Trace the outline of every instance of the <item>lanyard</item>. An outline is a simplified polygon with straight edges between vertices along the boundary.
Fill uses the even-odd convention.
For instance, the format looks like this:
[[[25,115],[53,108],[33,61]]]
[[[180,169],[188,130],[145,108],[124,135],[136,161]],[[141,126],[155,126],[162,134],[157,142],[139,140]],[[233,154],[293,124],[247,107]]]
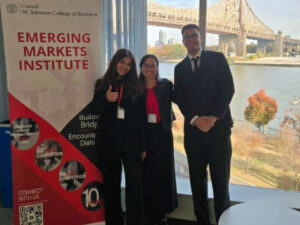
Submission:
[[[123,82],[121,85],[118,101],[118,105],[120,105],[123,93]],[[118,92],[118,87],[116,87],[116,91]]]

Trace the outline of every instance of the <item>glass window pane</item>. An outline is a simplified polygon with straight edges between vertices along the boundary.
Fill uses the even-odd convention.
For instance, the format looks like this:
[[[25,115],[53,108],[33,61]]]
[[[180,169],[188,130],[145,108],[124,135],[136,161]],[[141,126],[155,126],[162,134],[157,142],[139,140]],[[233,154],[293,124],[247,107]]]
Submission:
[[[300,190],[300,77],[300,33],[297,25],[300,18],[298,13],[300,5],[297,0],[275,1],[270,5],[269,1],[248,0],[208,0],[207,5],[206,34],[206,50],[210,50],[223,52],[227,58],[234,78],[236,92],[231,104],[232,115],[235,123],[232,133],[233,154],[231,168],[231,183],[246,185],[279,189]],[[148,0],[148,53],[152,53],[160,58],[160,76],[173,79],[174,66],[186,56],[186,50],[182,44],[179,26],[175,27],[171,14],[175,11],[176,16],[180,15],[183,23],[180,27],[185,23],[185,13],[180,14],[176,11],[180,9],[192,16],[199,15],[199,1],[188,1]],[[175,104],[174,106],[177,118],[173,129],[175,150],[184,154],[183,141],[183,118]],[[178,171],[185,167],[187,172],[187,165],[176,165]],[[254,105],[264,101],[264,105]],[[198,20],[191,23],[198,24]]]
[[[232,115],[235,121],[232,135],[233,151],[231,169],[231,183],[279,189],[300,190],[300,146],[299,142],[300,130],[300,72],[300,30],[296,27],[300,19],[298,12],[300,6],[298,0],[278,1],[273,1],[271,5],[269,1],[247,0],[219,0],[208,2],[206,49],[220,51],[224,53],[228,59],[234,79],[236,92],[231,104]]]
[[[199,24],[199,0],[188,0],[190,1],[180,0],[176,1],[170,0],[148,0],[147,18],[148,28],[148,52],[157,56],[160,62],[159,67],[159,73],[161,77],[170,79],[172,82],[174,78],[174,66],[183,59],[188,54],[182,43],[181,28],[186,24],[190,23]],[[185,177],[186,179],[189,175],[188,172],[188,168],[183,145],[183,127],[184,119],[177,106],[178,105],[173,104],[173,109],[176,115],[176,120],[173,127],[174,143],[176,164],[175,164],[177,176]]]

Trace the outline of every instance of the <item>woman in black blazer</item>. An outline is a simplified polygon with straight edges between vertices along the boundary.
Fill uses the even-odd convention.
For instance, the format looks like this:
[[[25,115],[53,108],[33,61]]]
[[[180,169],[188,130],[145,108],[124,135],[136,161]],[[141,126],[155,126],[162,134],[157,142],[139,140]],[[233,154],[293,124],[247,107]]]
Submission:
[[[138,225],[143,224],[142,177],[142,162],[146,154],[145,127],[145,109],[142,97],[142,93],[143,89],[138,80],[135,60],[131,52],[125,49],[120,49],[114,55],[105,74],[99,79],[96,82],[93,101],[93,107],[96,113],[100,114],[96,141],[99,148],[100,161],[100,165],[103,175],[104,188],[105,216],[107,225],[123,225],[123,220],[121,206],[121,191],[120,186],[121,178],[122,162],[124,167],[126,183],[126,221],[129,225],[133,224]]]
[[[147,116],[147,128],[146,132],[147,140],[147,155],[144,161],[143,168],[143,178],[144,204],[146,220],[146,224],[166,224],[165,214],[173,211],[177,206],[177,198],[175,177],[173,144],[172,123],[174,116],[171,106],[171,102],[173,98],[173,85],[169,80],[159,78],[158,71],[158,59],[153,55],[146,55],[141,59],[140,66],[141,70],[140,79],[145,89],[144,97],[146,106]]]

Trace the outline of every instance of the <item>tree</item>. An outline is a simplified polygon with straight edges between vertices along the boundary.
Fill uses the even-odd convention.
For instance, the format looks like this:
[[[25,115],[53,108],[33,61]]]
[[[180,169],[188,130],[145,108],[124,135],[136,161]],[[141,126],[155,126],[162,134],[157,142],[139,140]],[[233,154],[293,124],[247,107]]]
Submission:
[[[257,47],[258,46],[254,43],[252,43],[247,45],[246,44],[247,53],[256,53]]]
[[[187,52],[186,48],[182,45],[184,44],[174,44],[172,45],[168,45],[158,46],[152,47],[148,46],[148,53],[156,55],[159,59],[171,59],[182,58],[186,56]]]
[[[281,128],[288,127],[294,130],[297,134],[299,141],[300,139],[300,99],[298,99],[295,97],[294,96],[294,100],[289,103],[291,107],[287,110],[283,121],[281,125]]]
[[[219,46],[217,45],[210,45],[212,46],[207,46],[206,49],[208,50],[215,51],[219,51]]]
[[[266,95],[265,91],[262,89],[256,93],[248,99],[248,101],[249,105],[245,108],[244,115],[245,120],[254,124],[260,129],[262,125],[264,128],[264,133],[266,133],[266,125],[274,118],[278,108],[276,99],[272,99],[268,96]]]

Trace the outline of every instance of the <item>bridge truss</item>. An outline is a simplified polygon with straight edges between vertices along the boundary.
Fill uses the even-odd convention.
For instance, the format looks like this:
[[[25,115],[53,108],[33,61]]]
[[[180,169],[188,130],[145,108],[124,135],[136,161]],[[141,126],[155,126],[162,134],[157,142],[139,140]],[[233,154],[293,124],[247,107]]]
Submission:
[[[246,0],[219,0],[218,2],[208,8],[207,19],[207,33],[224,34],[234,34],[236,35],[245,33],[248,38],[270,40],[275,40],[275,35],[272,29],[267,26],[256,16]],[[192,23],[199,24],[199,9],[177,8],[163,5],[153,1],[149,0],[148,3],[147,15],[148,24],[151,25],[163,26],[179,28],[188,23]]]

